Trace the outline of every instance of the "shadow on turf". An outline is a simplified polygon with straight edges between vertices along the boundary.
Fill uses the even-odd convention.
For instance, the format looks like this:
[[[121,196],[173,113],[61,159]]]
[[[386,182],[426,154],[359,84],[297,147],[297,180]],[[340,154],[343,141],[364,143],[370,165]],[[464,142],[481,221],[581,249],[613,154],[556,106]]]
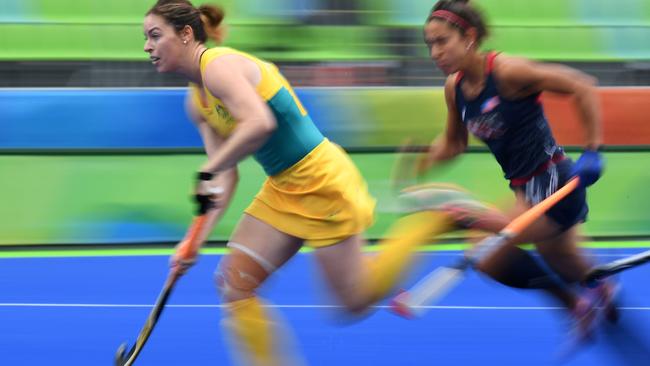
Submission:
[[[625,314],[617,325],[606,324],[603,329],[602,336],[602,346],[607,348],[613,360],[615,365],[633,366],[650,364],[650,334],[646,334],[640,331],[639,325],[643,319],[638,319],[639,323],[629,314]]]

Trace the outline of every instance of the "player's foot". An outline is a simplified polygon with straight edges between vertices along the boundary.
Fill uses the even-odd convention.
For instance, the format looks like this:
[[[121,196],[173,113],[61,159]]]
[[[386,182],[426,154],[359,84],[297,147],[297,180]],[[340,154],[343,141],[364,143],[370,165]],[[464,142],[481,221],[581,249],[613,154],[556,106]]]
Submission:
[[[601,296],[603,300],[601,306],[605,319],[611,323],[617,323],[620,316],[620,312],[618,308],[617,300],[618,294],[620,290],[620,285],[616,283],[610,281],[606,281],[601,284],[600,282],[595,288],[600,291]]]
[[[399,293],[392,298],[389,303],[390,308],[392,312],[402,317],[410,319],[415,317],[413,312],[407,304],[408,302],[408,293],[404,290],[400,290]]]
[[[615,299],[618,292],[618,286],[608,281],[598,283],[595,287],[586,288],[580,296],[572,312],[573,322],[574,320],[573,331],[574,335],[579,339],[588,339],[592,337],[595,329],[600,321],[603,317],[610,322],[617,323],[619,316],[619,311],[616,304]]]
[[[572,322],[570,334],[570,337],[577,341],[581,341],[591,339],[597,318],[597,310],[593,300],[585,296],[580,296],[576,303],[575,307],[571,311]]]

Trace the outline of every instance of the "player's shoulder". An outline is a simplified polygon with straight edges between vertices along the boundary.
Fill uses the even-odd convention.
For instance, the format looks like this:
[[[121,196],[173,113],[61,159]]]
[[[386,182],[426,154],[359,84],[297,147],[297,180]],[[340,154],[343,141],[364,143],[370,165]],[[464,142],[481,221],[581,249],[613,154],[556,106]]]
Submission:
[[[453,90],[458,84],[463,75],[461,74],[463,73],[459,71],[451,74],[446,77],[445,82],[445,89],[448,89]]]
[[[459,82],[462,77],[462,73],[461,72],[457,72],[452,74],[451,74],[446,77],[444,88],[445,95],[448,100],[455,100],[456,90],[456,88]]]
[[[228,47],[214,47],[205,51],[201,62],[203,69],[207,69],[209,65],[213,69],[216,67],[212,64],[223,66],[217,68],[223,70],[225,66],[227,70],[239,69],[242,68],[244,69],[252,64],[256,64],[261,63],[261,60],[257,57],[251,54]]]
[[[525,57],[509,55],[501,53],[494,56],[493,65],[493,73],[502,78],[507,78],[510,76],[528,72],[535,67],[535,62]]]

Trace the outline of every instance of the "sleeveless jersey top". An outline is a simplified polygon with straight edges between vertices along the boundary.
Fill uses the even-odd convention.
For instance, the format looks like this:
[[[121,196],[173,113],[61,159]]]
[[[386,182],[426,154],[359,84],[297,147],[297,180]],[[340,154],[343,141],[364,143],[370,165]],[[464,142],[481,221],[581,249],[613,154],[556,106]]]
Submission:
[[[256,88],[257,92],[270,108],[276,119],[277,128],[263,146],[254,154],[254,158],[260,163],[267,175],[275,175],[297,163],[323,141],[324,137],[315,125],[298,99],[288,82],[281,74],[276,66],[245,53],[226,47],[217,47],[205,50],[201,57],[200,67],[203,74],[207,65],[213,60],[224,55],[235,54],[243,56],[257,64],[261,72],[261,79]],[[221,101],[210,93],[204,86],[203,90],[207,100],[203,101],[198,85],[190,83],[190,91],[193,102],[207,122],[220,135],[227,138],[235,128],[236,122]]]
[[[544,114],[539,93],[515,100],[509,100],[499,95],[496,82],[493,73],[494,60],[498,53],[492,53],[487,54],[486,70],[487,76],[485,87],[476,98],[470,100],[465,97],[462,91],[463,76],[460,72],[456,79],[455,91],[456,95],[456,107],[463,122],[469,131],[486,144],[502,168],[506,179],[529,176],[540,166],[557,154],[562,154],[562,149],[556,144],[547,120]]]

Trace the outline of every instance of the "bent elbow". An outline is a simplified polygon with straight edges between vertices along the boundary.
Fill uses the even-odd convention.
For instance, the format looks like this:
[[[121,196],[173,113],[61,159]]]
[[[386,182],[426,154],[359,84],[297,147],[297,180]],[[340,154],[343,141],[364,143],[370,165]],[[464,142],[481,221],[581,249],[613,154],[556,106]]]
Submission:
[[[460,155],[466,151],[467,147],[467,141],[458,141],[458,142],[454,144],[452,149],[450,149],[449,160],[450,160]]]
[[[597,81],[592,82],[583,82],[578,88],[575,93],[575,95],[579,100],[592,99],[596,97],[597,93]]]
[[[591,93],[595,91],[598,86],[598,79],[590,75],[585,74],[578,80],[580,80],[578,88],[578,93]]]
[[[267,135],[271,135],[273,133],[277,130],[277,124],[274,119],[272,122],[265,123],[264,130]]]
[[[270,136],[274,132],[276,131],[278,126],[277,125],[276,119],[272,117],[270,118],[264,118],[260,119],[259,128],[261,134],[266,137]]]
[[[586,84],[590,86],[591,87],[598,87],[599,83],[598,79],[596,77],[589,75],[585,75],[585,77],[584,79]]]

